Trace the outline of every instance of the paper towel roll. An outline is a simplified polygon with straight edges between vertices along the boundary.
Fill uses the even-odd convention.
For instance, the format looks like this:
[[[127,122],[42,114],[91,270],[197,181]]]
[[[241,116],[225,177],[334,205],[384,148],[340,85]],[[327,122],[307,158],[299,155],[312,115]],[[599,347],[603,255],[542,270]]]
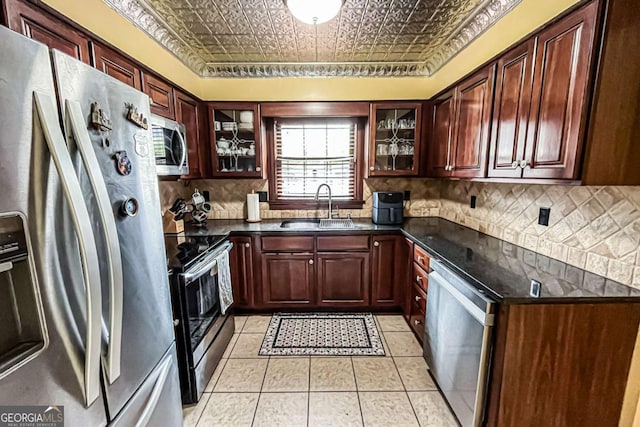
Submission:
[[[261,220],[260,216],[259,199],[258,194],[247,194],[247,215],[248,213],[247,222],[257,222]]]

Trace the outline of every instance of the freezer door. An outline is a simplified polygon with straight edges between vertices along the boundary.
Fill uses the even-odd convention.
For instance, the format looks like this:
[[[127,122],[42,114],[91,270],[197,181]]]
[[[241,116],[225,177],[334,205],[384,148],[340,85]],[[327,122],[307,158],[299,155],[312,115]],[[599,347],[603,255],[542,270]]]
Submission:
[[[26,358],[18,347],[13,355],[3,351],[0,381],[0,401],[4,405],[63,405],[65,420],[70,425],[101,426],[107,422],[99,381],[100,367],[100,303],[98,260],[90,224],[78,182],[75,175],[67,173],[72,167],[60,128],[48,48],[0,26],[0,50],[2,57],[0,68],[0,184],[3,190],[0,199],[0,216],[6,225],[12,222],[9,218],[22,222],[27,257],[3,268],[1,282],[14,288],[11,304],[13,324],[2,322],[0,329],[4,350],[14,348],[6,338],[26,343],[41,340],[43,344],[32,347],[35,351]],[[15,221],[10,230],[15,233]]]
[[[141,427],[148,426],[181,427],[183,422],[180,395],[180,387],[178,378],[177,363],[175,345],[172,345],[164,357],[141,386],[110,426],[115,427],[128,427],[132,426]]]
[[[99,258],[104,261],[101,266],[103,309],[104,362],[107,406],[110,419],[114,419],[163,357],[174,341],[166,261],[157,178],[151,140],[151,129],[144,129],[127,119],[128,106],[132,105],[145,118],[150,117],[149,97],[87,65],[56,51],[52,51],[54,70],[67,141],[77,175],[83,190],[90,217],[94,227]],[[126,200],[137,202],[137,212],[126,215],[122,209]],[[115,228],[120,254],[113,254],[114,239],[110,227]],[[121,291],[121,309],[112,310],[114,298]],[[90,160],[79,146],[83,143],[93,152]],[[106,189],[108,201],[103,202],[100,187]],[[90,124],[101,119],[102,126]],[[130,201],[128,208],[134,207],[135,203]],[[119,370],[113,369],[119,360]],[[120,321],[113,316],[122,316]]]

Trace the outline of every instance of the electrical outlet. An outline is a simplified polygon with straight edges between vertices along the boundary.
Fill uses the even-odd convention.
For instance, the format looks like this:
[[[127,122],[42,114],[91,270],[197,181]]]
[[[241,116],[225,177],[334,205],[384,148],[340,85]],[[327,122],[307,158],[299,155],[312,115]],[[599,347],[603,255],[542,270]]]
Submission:
[[[541,206],[539,213],[538,224],[545,226],[549,226],[550,208],[542,208]]]
[[[470,198],[470,207],[471,209],[475,209],[476,207],[477,197],[474,195],[473,194]]]
[[[404,191],[403,200],[407,201],[410,200],[410,191],[408,190],[406,190]]]
[[[259,197],[259,202],[267,202],[268,200],[268,193],[265,191],[259,191],[257,193]]]
[[[530,296],[537,298],[539,298],[541,293],[541,288],[542,284],[539,281],[532,279],[530,283]]]

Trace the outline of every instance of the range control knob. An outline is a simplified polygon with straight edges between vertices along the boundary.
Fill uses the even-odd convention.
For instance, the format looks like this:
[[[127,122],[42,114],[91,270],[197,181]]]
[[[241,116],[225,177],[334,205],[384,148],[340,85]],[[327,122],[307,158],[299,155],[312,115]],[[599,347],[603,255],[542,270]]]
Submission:
[[[123,201],[120,208],[120,213],[124,216],[133,217],[137,215],[139,208],[139,204],[136,198],[130,197]]]

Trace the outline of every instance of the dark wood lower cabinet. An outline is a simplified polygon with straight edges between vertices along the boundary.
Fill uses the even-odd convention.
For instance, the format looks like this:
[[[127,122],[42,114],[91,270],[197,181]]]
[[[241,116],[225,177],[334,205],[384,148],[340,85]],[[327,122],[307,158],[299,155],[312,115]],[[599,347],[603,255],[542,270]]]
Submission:
[[[234,299],[234,306],[237,308],[251,308],[254,304],[254,270],[252,250],[253,249],[251,236],[238,236],[230,239],[234,246],[231,250],[230,254],[231,274],[232,284]]]
[[[334,253],[321,253],[317,255],[318,266],[317,274],[318,292],[317,305],[322,306],[360,306],[369,304],[369,291],[370,275],[369,262],[370,256],[369,252],[336,252]]]
[[[372,278],[371,305],[375,307],[398,307],[401,305],[400,296],[400,286],[396,286],[402,279],[401,264],[396,254],[400,245],[400,237],[395,235],[380,235],[374,237],[372,256]]]
[[[261,262],[262,266],[262,303],[263,307],[292,306],[311,306],[314,302],[315,274],[314,253],[263,253]]]
[[[618,426],[633,352],[640,321],[640,303],[601,304],[548,304],[502,305],[498,311],[494,351],[489,388],[486,426],[570,426],[593,427]]]

